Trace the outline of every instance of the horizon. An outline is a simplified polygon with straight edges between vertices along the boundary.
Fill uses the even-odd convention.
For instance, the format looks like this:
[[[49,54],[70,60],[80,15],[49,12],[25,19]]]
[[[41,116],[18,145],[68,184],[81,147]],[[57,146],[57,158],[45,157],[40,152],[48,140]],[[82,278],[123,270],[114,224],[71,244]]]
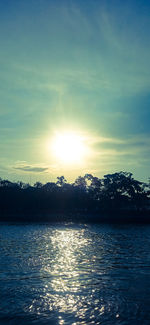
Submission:
[[[113,173],[104,174],[102,177],[98,177],[92,174],[77,175],[77,177],[76,178],[72,180],[68,180],[64,175],[57,175],[55,179],[49,179],[44,182],[43,180],[43,182],[38,179],[33,180],[31,176],[29,176],[29,181],[25,182],[20,179],[16,179],[12,180],[9,178],[2,178],[0,174],[0,181],[7,181],[13,184],[22,183],[30,186],[33,187],[38,183],[41,183],[42,186],[50,183],[54,183],[57,185],[59,178],[63,178],[64,180],[64,184],[74,185],[77,179],[78,180],[81,176],[81,178],[85,178],[86,182],[86,186],[88,187],[88,175],[99,180],[103,180],[108,176],[113,176],[121,174],[126,174],[126,177],[131,177],[131,180],[134,180],[140,183],[141,183],[141,185],[149,186],[150,182],[150,178],[147,179],[147,181],[143,181],[134,177],[134,175],[129,171],[117,171]]]

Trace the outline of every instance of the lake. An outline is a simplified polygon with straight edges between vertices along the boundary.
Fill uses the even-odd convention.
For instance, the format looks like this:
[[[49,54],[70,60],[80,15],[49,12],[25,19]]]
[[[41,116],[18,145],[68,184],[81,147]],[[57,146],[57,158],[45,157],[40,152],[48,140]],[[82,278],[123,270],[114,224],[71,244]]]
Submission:
[[[146,225],[107,225],[53,224],[11,224],[1,223],[0,228],[0,324],[19,325],[25,324],[74,325],[99,324],[106,325],[150,325],[150,226]]]

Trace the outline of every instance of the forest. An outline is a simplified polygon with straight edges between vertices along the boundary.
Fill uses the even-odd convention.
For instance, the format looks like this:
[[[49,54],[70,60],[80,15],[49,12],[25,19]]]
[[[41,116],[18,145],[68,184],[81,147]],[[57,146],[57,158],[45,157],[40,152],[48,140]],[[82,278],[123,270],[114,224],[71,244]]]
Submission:
[[[25,222],[31,221],[35,222],[52,221],[68,221],[111,222],[135,222],[150,222],[150,183],[145,183],[134,179],[132,173],[123,171],[105,175],[102,179],[86,173],[85,176],[79,176],[74,183],[68,183],[64,176],[57,177],[57,181],[44,184],[37,182],[32,186],[22,182],[12,182],[8,180],[0,179],[0,221],[21,221]]]

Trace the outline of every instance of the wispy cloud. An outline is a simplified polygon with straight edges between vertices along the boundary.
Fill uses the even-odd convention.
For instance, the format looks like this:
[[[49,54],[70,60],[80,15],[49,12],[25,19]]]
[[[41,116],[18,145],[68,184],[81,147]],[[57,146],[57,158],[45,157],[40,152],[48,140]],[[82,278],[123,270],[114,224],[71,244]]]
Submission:
[[[41,173],[47,172],[49,169],[49,167],[44,166],[40,165],[28,164],[25,162],[19,162],[21,163],[16,163],[16,165],[12,166],[13,169],[20,170],[24,172],[28,172]]]
[[[65,89],[75,84],[91,90],[106,89],[113,92],[130,94],[139,92],[149,88],[150,84],[149,69],[149,63],[150,47],[148,42],[144,44],[143,39],[148,41],[149,37],[148,32],[150,26],[145,17],[134,15],[133,21],[131,8],[128,8],[123,5],[120,11],[116,12],[115,7],[110,10],[105,6],[100,4],[95,7],[96,10],[92,10],[89,18],[85,10],[73,2],[69,6],[62,5],[58,8],[53,7],[50,11],[45,11],[45,18],[41,32],[44,31],[45,23],[47,28],[46,32],[49,32],[51,37],[47,39],[47,43],[46,47],[48,54],[51,49],[50,61],[40,64],[38,70],[36,64],[25,63],[25,66],[21,65],[21,60],[16,63],[12,63],[13,69],[17,72],[15,75],[15,83],[25,88],[35,88],[43,90],[50,89],[55,92],[61,92]],[[61,60],[57,60],[57,56],[52,52],[61,53],[62,40],[65,42],[64,49],[66,51]],[[8,71],[8,79],[13,78],[13,72],[12,75]],[[139,26],[139,18],[143,27],[140,31]],[[53,47],[50,46],[49,39],[52,39]],[[67,52],[72,59],[68,60]],[[38,45],[35,41],[35,50]],[[37,55],[41,55],[40,49]]]
[[[29,165],[22,167],[13,167],[16,169],[21,170],[27,172],[34,172],[39,173],[44,172],[49,169],[47,168],[37,167],[27,166]]]
[[[126,137],[109,137],[93,136],[87,136],[87,140],[89,143],[90,144],[106,144],[123,145],[136,145],[141,146],[145,145],[146,146],[150,145],[150,139],[149,134],[139,134],[134,136],[126,135]]]

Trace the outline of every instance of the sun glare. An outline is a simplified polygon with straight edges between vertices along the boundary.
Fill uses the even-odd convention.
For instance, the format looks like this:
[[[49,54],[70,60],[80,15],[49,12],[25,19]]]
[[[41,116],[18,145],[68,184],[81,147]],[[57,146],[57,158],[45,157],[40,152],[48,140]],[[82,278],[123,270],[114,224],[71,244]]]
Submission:
[[[60,162],[66,164],[79,164],[83,162],[88,150],[86,146],[84,137],[73,132],[63,132],[61,133],[57,133],[52,140],[52,147],[51,145],[52,152],[55,158]]]

